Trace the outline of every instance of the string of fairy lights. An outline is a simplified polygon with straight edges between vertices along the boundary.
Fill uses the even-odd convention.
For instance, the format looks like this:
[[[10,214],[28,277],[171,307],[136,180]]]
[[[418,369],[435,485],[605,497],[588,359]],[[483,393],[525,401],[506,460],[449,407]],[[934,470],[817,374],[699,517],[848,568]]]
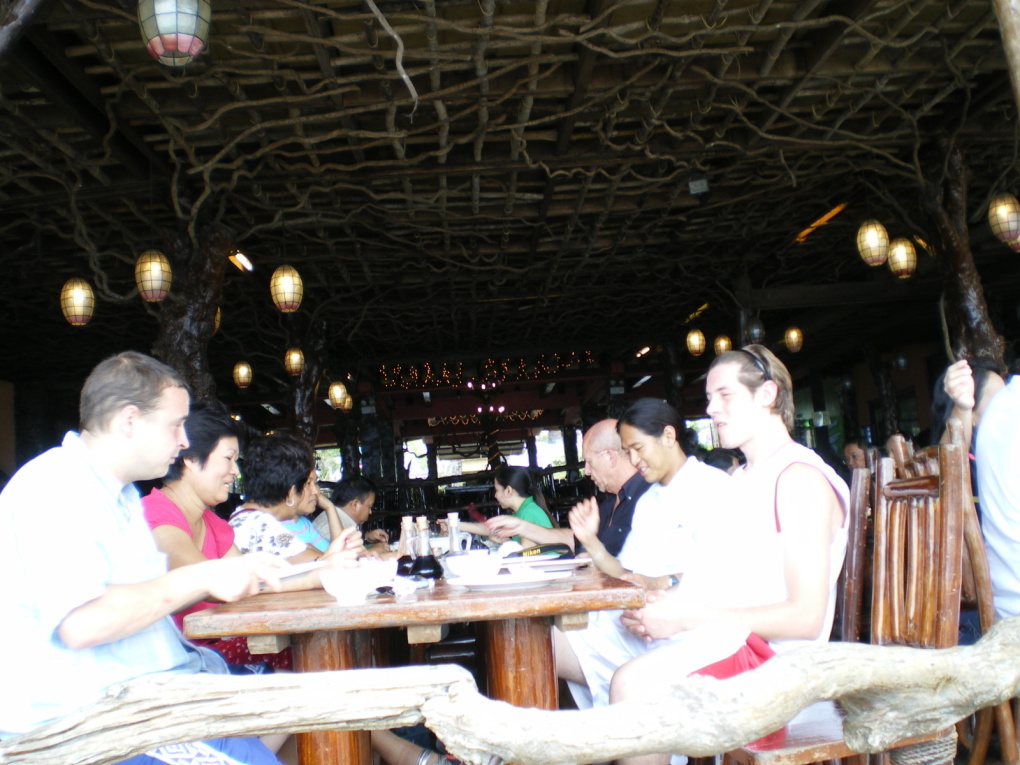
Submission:
[[[596,367],[597,362],[591,351],[571,351],[562,353],[549,353],[534,357],[506,358],[502,359],[486,358],[477,365],[477,371],[462,362],[453,362],[380,365],[379,378],[383,388],[396,389],[455,387],[465,387],[482,390],[508,383],[531,381],[550,377],[561,373]]]
[[[496,421],[529,421],[538,419],[545,411],[541,409],[534,410],[494,411],[490,414],[474,414],[454,415],[428,418],[427,422],[430,427],[457,425],[481,425],[484,415],[487,422]]]

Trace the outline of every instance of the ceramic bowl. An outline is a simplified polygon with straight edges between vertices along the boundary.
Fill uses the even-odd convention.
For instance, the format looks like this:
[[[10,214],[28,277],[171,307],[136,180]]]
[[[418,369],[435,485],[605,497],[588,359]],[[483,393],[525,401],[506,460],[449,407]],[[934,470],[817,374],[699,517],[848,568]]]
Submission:
[[[498,555],[490,554],[486,551],[479,550],[458,555],[446,556],[442,561],[454,576],[474,579],[496,576],[501,568],[502,560]]]

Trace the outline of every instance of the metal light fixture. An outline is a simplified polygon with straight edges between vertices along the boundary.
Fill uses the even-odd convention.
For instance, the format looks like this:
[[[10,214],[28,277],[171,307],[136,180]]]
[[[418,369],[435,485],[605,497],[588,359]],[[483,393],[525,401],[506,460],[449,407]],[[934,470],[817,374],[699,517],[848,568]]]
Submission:
[[[686,341],[686,345],[689,352],[695,357],[699,356],[704,352],[706,345],[706,339],[704,333],[698,329],[693,329],[687,334]]]
[[[750,343],[760,343],[763,339],[765,335],[765,329],[761,319],[756,316],[748,320],[746,327],[747,338]]]
[[[784,335],[785,343],[788,350],[792,353],[797,353],[802,349],[804,339],[802,331],[797,326],[791,326],[786,331]]]
[[[304,367],[305,361],[303,353],[299,348],[290,348],[285,352],[284,359],[284,365],[287,372],[292,376],[296,376],[300,375]]]
[[[1020,236],[1020,204],[1014,196],[1008,193],[1002,193],[994,196],[989,205],[988,218],[994,236],[1015,250],[1020,246],[1017,241]]]
[[[236,386],[240,389],[244,389],[248,387],[252,381],[253,373],[251,365],[245,361],[239,361],[234,366],[232,376]]]
[[[222,318],[222,312],[220,306],[216,310],[214,317],[214,323],[213,330],[211,334],[214,335],[217,333],[220,327]]]
[[[715,354],[718,356],[732,349],[732,343],[730,339],[727,335],[723,334],[716,337],[713,345]]]
[[[889,246],[889,239],[887,231],[883,225],[877,220],[868,220],[861,224],[858,230],[856,239],[858,252],[866,264],[870,266],[879,266],[886,262]]]
[[[899,237],[890,242],[887,262],[891,271],[897,278],[904,279],[908,278],[915,272],[917,261],[916,251],[910,240],[903,237]]]
[[[62,312],[66,320],[73,326],[85,326],[91,318],[94,310],[95,302],[94,292],[88,282],[80,278],[72,278],[65,283],[60,294],[60,303]]]
[[[271,296],[275,306],[283,313],[289,313],[297,310],[303,298],[303,282],[297,270],[288,265],[282,265],[275,270],[271,278],[270,285]]]
[[[209,0],[138,0],[137,11],[142,37],[151,56],[166,66],[181,67],[188,63],[204,49],[209,33],[211,10]]]
[[[239,270],[243,272],[251,272],[254,270],[254,266],[250,259],[241,251],[235,251],[228,255],[228,260]]]
[[[142,253],[137,260],[134,273],[137,288],[142,299],[147,302],[158,302],[163,300],[168,294],[172,279],[172,271],[168,260],[164,254],[157,250],[151,249]]]

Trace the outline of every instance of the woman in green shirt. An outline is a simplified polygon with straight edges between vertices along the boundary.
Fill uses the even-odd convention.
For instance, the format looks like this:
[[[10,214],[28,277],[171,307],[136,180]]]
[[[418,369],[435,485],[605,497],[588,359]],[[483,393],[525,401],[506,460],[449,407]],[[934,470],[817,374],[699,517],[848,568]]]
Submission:
[[[493,485],[496,501],[502,510],[511,512],[515,517],[544,528],[556,528],[546,506],[539,480],[533,477],[529,468],[504,465],[495,472]],[[483,524],[464,522],[460,524],[460,530],[479,535],[491,536],[499,541],[503,541]],[[539,542],[521,536],[514,536],[513,539],[525,547],[533,546]]]

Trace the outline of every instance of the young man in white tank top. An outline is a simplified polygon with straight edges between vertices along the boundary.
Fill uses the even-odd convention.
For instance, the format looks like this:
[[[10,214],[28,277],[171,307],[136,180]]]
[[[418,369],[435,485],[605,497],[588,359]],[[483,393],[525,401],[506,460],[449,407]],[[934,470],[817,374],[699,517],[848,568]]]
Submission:
[[[835,586],[845,552],[848,491],[845,483],[814,452],[792,441],[793,413],[792,384],[786,367],[766,348],[757,345],[719,355],[710,368],[706,386],[709,413],[724,447],[742,449],[748,464],[734,475],[742,524],[703,550],[702,566],[692,565],[685,572],[679,586],[665,593],[648,592],[646,608],[625,613],[621,620],[634,636],[649,642],[652,649],[623,665],[614,674],[610,689],[610,702],[664,695],[670,683],[702,668],[706,662],[696,649],[725,643],[730,637],[753,634],[765,639],[777,653],[802,642],[827,641],[832,622]],[[627,765],[666,765],[671,755],[655,754],[626,760]]]

